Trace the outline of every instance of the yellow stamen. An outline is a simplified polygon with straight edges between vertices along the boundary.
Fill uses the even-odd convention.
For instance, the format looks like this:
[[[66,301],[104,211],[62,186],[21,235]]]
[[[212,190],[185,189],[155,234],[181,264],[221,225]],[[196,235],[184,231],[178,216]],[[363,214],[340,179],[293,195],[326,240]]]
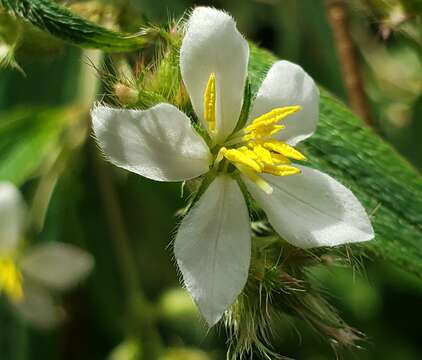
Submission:
[[[252,123],[245,128],[233,134],[229,141],[225,143],[225,146],[239,146],[236,148],[231,148],[222,147],[218,153],[215,162],[216,165],[224,158],[231,162],[236,167],[246,176],[265,192],[269,195],[274,189],[258,174],[265,173],[277,176],[287,176],[300,173],[300,169],[292,165],[290,159],[299,160],[306,160],[305,156],[291,146],[281,141],[275,140],[272,136],[286,127],[277,123],[286,117],[300,110],[300,106],[289,106],[287,107],[277,108],[253,120]],[[216,84],[208,85],[205,97],[207,100],[209,91],[207,90]],[[209,82],[216,81],[211,79],[212,73]]]
[[[265,165],[263,172],[278,176],[285,176],[294,175],[300,173],[300,169],[297,168],[293,166],[287,165],[281,165],[277,166],[271,165]]]
[[[272,159],[274,164],[291,164],[291,162],[288,158],[283,155],[276,153],[271,153]]]
[[[245,146],[243,146],[237,149],[240,151],[250,158],[258,162],[260,159],[258,155],[253,151],[249,149]]]
[[[245,132],[251,132],[261,127],[265,127],[276,123],[282,120],[288,116],[300,110],[300,106],[289,106],[287,107],[276,108],[265,114],[253,120],[251,124],[245,128]]]
[[[0,259],[0,291],[3,290],[10,299],[15,302],[19,302],[23,299],[22,276],[15,263],[12,259],[8,258]]]
[[[261,133],[268,134],[269,136],[273,136],[274,135],[286,127],[283,125],[272,125],[268,127],[263,127],[261,132],[257,132],[257,135],[261,135]]]
[[[211,132],[215,131],[216,127],[216,118],[215,114],[216,102],[216,76],[214,72],[212,72],[209,77],[207,85],[204,94],[204,119],[208,125],[208,130]]]
[[[242,164],[236,164],[236,166],[239,170],[242,173],[246,176],[257,185],[260,189],[264,191],[265,193],[270,194],[273,192],[273,188],[261,177],[256,174],[258,173],[256,173],[249,168],[241,165]]]
[[[283,142],[275,140],[267,140],[269,141],[260,142],[261,145],[267,149],[275,152],[285,156],[286,157],[296,160],[306,160],[306,157],[301,153],[297,150],[291,146]]]
[[[242,139],[245,141],[247,141],[255,139],[261,139],[268,138],[285,128],[285,126],[283,125],[267,125],[269,126],[264,126],[259,128],[244,135]]]
[[[230,161],[236,164],[240,164],[248,167],[259,173],[262,171],[261,165],[250,156],[243,151],[236,149],[228,149],[223,152],[223,156]]]
[[[255,145],[257,146],[253,146],[253,152],[258,156],[260,160],[266,164],[274,165],[272,164],[274,164],[270,151],[269,151],[260,145]]]

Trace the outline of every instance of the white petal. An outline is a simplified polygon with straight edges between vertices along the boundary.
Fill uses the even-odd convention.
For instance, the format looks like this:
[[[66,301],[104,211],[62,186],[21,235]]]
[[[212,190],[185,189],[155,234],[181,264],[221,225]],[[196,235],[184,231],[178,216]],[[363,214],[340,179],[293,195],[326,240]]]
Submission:
[[[258,92],[250,113],[250,120],[251,120],[270,111],[275,108],[292,105],[299,105],[303,108],[298,112],[286,118],[283,123],[286,127],[275,136],[279,139],[287,142],[292,146],[312,135],[316,129],[319,115],[319,91],[313,80],[300,66],[287,61],[278,61],[271,67]]]
[[[217,129],[216,141],[221,142],[233,131],[238,121],[243,101],[243,97],[249,54],[249,48],[247,42],[238,31],[235,22],[232,17],[222,11],[205,7],[197,7],[192,13],[187,24],[187,28],[180,51],[180,65],[183,80],[191,99],[194,110],[204,125],[203,110],[204,94],[209,77],[213,71],[216,75],[216,107]]]
[[[207,145],[203,139],[193,128],[188,117],[172,105],[161,103],[145,111],[117,109],[101,106],[94,107],[91,114],[94,132],[98,143],[104,153],[112,163],[127,170],[157,181],[180,181],[194,178],[208,171],[211,154]]]
[[[65,290],[74,286],[90,273],[94,264],[94,260],[90,254],[75,246],[69,244],[49,242],[34,247],[30,251],[22,260],[20,265],[25,276],[49,288],[59,290]]]
[[[22,301],[13,304],[13,306],[17,312],[24,320],[41,329],[49,329],[58,325],[64,319],[64,312],[55,304],[53,299],[49,292],[42,288],[30,283],[24,279],[23,287],[24,295]]]
[[[211,184],[194,207],[183,220],[177,235],[174,249],[177,262],[182,273],[186,287],[190,291],[202,314],[211,327],[219,320],[224,312],[235,300],[242,290],[247,280],[250,260],[251,240],[249,219],[246,204],[241,191],[237,183],[227,176],[219,176]]]
[[[25,224],[25,220],[27,211],[26,206],[18,189],[12,184],[8,182],[0,182],[0,253],[7,253],[16,249],[19,241],[23,235]]]
[[[300,166],[302,174],[284,177],[279,177],[271,175],[262,176],[274,189],[272,194],[268,195],[261,190],[247,178],[243,178],[249,191],[267,215],[269,221],[276,231],[288,242],[298,247],[307,248],[326,246],[334,246],[343,244],[367,241],[373,239],[374,233],[369,218],[361,204],[351,191],[331,177],[319,171],[307,167]]]

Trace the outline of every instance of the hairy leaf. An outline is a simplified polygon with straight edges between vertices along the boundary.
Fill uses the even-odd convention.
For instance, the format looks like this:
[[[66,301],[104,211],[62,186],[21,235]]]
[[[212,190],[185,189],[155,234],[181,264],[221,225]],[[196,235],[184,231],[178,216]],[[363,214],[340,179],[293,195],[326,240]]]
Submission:
[[[64,7],[57,4],[53,1],[47,0],[0,0],[0,5],[18,17],[31,23],[42,30],[46,31],[57,37],[82,47],[95,48],[111,52],[117,52],[135,50],[146,46],[154,42],[161,34],[160,29],[150,29],[134,34],[125,34],[109,30],[83,18],[73,13]]]
[[[63,109],[46,110],[40,109],[15,109],[15,110],[4,112],[0,112],[0,180],[6,180],[11,181],[18,185],[29,179],[46,159],[48,155],[52,154],[60,142],[62,131],[71,119],[70,112]]]

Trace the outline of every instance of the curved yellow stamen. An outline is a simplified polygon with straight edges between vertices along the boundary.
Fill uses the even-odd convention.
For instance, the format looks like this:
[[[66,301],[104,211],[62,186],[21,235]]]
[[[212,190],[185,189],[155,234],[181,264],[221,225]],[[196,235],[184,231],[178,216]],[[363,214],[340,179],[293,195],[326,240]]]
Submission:
[[[271,152],[266,149],[260,145],[256,145],[254,146],[253,147],[253,151],[262,162],[266,164],[273,165],[274,163],[271,153]]]
[[[294,175],[300,173],[300,169],[293,166],[287,165],[281,165],[277,166],[271,165],[266,165],[263,170],[266,174],[267,173],[278,176],[285,176]]]
[[[273,161],[274,164],[282,164],[286,165],[287,164],[291,164],[291,162],[288,158],[283,155],[276,153],[271,153],[271,154]]]
[[[259,173],[262,172],[262,168],[259,163],[255,160],[252,158],[254,157],[249,154],[248,154],[244,151],[243,151],[236,149],[229,149],[223,152],[223,156],[231,162],[235,163],[236,164],[240,164],[248,167]]]
[[[211,133],[216,130],[216,117],[215,113],[216,103],[216,76],[214,72],[212,72],[209,77],[206,88],[204,94],[204,119],[208,125],[208,129]]]
[[[245,135],[242,138],[243,141],[248,141],[258,139],[264,139],[269,138],[280,131],[286,127],[283,125],[269,125],[267,126],[261,127],[249,132]]]
[[[274,124],[282,120],[288,116],[300,110],[302,108],[299,106],[288,106],[286,107],[276,108],[267,113],[264,114],[257,118],[253,120],[251,124],[246,127],[245,130],[247,132],[255,131],[259,128],[266,127],[270,125]]]
[[[281,141],[273,140],[267,140],[269,141],[260,142],[261,145],[265,148],[285,156],[286,157],[296,160],[306,160],[306,157],[300,152],[291,146]]]

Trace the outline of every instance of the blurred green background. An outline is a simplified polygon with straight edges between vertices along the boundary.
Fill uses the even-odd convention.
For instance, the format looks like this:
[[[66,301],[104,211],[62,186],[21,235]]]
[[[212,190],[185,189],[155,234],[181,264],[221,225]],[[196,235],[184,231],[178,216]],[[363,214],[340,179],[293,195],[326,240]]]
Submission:
[[[177,226],[175,214],[184,204],[179,184],[156,183],[105,165],[98,165],[96,147],[89,143],[63,159],[64,167],[51,199],[43,229],[34,241],[56,240],[76,244],[90,251],[95,257],[96,265],[92,275],[80,287],[64,296],[62,305],[69,317],[58,329],[45,331],[36,329],[24,323],[11,312],[5,300],[0,300],[0,359],[65,359],[98,359],[123,360],[141,359],[143,343],[127,335],[137,322],[126,317],[128,302],[124,295],[124,286],[108,222],[107,206],[101,194],[101,174],[112,177],[114,182],[143,291],[152,308],[139,310],[153,312],[163,346],[170,349],[164,360],[181,360],[224,359],[226,347],[224,330],[207,330],[186,293],[180,287],[171,250],[168,246]],[[420,117],[422,106],[422,78],[420,1],[371,1],[357,0],[349,2],[350,30],[353,38],[376,131],[387,141],[391,143],[418,169],[422,169],[422,124]],[[154,1],[150,0],[114,1],[101,1],[111,13],[117,13],[125,30],[134,30],[134,19],[163,22],[180,17],[189,8],[195,5],[210,5],[227,10],[237,20],[240,31],[259,45],[272,51],[278,56],[300,64],[319,83],[341,99],[348,102],[332,33],[329,25],[324,0],[193,1],[173,0]],[[418,360],[422,358],[422,284],[415,279],[390,266],[366,259],[364,272],[354,273],[348,268],[315,269],[315,281],[321,281],[346,322],[368,335],[360,350],[346,351],[340,355],[348,359]],[[85,52],[65,44],[26,25],[21,34],[20,44],[16,51],[16,59],[22,70],[6,68],[0,70],[0,123],[12,117],[25,118],[28,125],[17,131],[14,145],[0,144],[0,176],[13,170],[13,165],[29,156],[34,165],[29,164],[28,176],[15,179],[23,188],[27,200],[33,199],[37,189],[36,182],[41,173],[32,174],[38,161],[31,154],[40,147],[35,141],[35,128],[30,119],[40,116],[54,119],[61,116],[58,109],[81,96],[80,72],[87,69]],[[336,353],[304,323],[292,318],[290,323],[278,323],[272,345],[282,354],[303,360],[336,359]],[[65,1],[76,11],[95,20],[99,4],[91,1]],[[42,156],[48,156],[59,146],[74,146],[53,137]],[[392,30],[385,37],[381,36],[382,27]]]

